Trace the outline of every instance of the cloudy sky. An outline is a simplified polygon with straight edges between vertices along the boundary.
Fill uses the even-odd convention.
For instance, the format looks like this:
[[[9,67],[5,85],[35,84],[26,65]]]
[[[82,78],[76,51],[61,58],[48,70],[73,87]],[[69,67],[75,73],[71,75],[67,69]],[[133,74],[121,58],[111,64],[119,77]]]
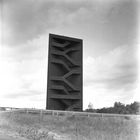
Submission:
[[[1,0],[0,3],[1,8],[0,23],[1,34],[0,35],[0,106],[27,107],[45,108],[46,102],[47,69],[48,45],[48,35],[51,33],[74,37],[83,39],[83,59],[84,63],[83,67],[84,71],[83,75],[84,79],[83,96],[84,108],[87,108],[88,104],[92,103],[94,108],[98,108],[112,106],[115,101],[119,101],[125,104],[140,100],[138,93],[138,51],[139,53],[138,46],[139,42],[138,37],[138,0],[76,0],[8,0]]]

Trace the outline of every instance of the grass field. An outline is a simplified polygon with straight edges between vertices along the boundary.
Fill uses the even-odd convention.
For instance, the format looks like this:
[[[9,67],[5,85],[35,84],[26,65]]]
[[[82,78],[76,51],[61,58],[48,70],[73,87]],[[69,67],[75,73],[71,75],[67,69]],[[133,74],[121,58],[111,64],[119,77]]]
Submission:
[[[3,112],[1,113],[0,114],[0,130],[7,133],[7,132],[15,134],[28,139],[35,140],[138,140],[138,120],[133,119],[130,117],[105,117],[97,116],[93,117],[68,115],[60,115],[62,116],[57,115],[55,116],[43,114],[44,115],[27,113],[15,112]]]

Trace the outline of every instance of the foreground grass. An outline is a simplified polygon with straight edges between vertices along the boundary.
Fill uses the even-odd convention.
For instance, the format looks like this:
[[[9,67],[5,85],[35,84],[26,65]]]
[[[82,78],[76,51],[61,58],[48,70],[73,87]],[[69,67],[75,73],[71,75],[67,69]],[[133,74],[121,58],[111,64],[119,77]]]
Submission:
[[[4,131],[9,131],[13,133],[17,134],[23,137],[33,140],[138,140],[138,121],[134,120],[129,117],[96,117],[98,116],[92,117],[83,117],[70,115],[66,116],[58,116],[34,114],[27,113],[13,112],[3,112],[5,113],[0,113],[0,129]]]

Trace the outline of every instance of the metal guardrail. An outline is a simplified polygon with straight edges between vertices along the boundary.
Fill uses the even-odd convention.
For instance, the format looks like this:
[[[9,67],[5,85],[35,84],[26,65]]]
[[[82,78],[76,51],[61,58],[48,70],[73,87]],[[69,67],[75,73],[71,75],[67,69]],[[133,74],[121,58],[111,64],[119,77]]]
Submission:
[[[140,115],[136,115],[120,114],[116,114],[100,113],[84,112],[71,111],[67,111],[53,110],[37,109],[29,109],[27,108],[23,109],[17,108],[13,108],[10,110],[0,111],[3,112],[15,112],[31,114],[49,115],[56,116],[71,116],[71,115],[75,116],[79,116],[94,117],[127,117],[134,118],[138,119],[136,118],[140,119]]]

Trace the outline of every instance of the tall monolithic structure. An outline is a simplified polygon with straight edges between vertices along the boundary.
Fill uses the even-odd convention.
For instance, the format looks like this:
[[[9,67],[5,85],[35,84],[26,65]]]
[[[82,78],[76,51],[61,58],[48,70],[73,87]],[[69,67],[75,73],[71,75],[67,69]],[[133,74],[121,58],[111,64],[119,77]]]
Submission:
[[[82,70],[83,64],[82,59],[83,57],[83,53],[82,48],[83,44],[81,39],[79,39],[68,37],[58,35],[50,34],[49,37],[49,44],[48,65],[48,71],[47,100],[46,109],[55,110],[67,110],[78,111],[82,111],[83,101],[83,68]]]

